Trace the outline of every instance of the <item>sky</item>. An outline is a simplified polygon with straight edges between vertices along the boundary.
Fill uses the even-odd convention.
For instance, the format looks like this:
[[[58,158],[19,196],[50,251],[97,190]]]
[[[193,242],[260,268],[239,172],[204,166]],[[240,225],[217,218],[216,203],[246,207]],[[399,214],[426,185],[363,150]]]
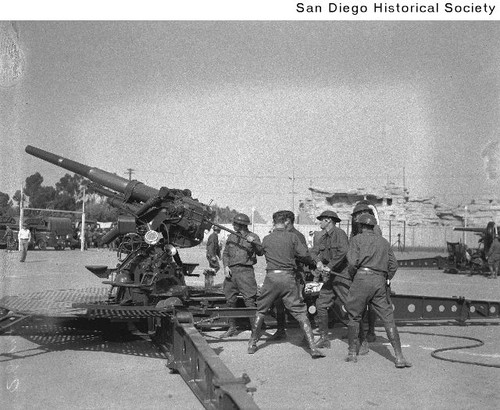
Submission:
[[[310,197],[309,187],[335,192],[361,188],[379,188],[388,182],[406,186],[413,197],[431,197],[450,205],[465,204],[477,198],[499,198],[500,157],[499,138],[500,21],[209,21],[0,21],[0,75],[0,191],[12,196],[28,176],[40,171],[46,185],[53,185],[67,172],[23,152],[30,145],[128,178],[128,169],[132,169],[132,178],[154,187],[189,188],[198,200],[250,213],[254,207],[267,221],[276,209],[298,209],[299,200]]]

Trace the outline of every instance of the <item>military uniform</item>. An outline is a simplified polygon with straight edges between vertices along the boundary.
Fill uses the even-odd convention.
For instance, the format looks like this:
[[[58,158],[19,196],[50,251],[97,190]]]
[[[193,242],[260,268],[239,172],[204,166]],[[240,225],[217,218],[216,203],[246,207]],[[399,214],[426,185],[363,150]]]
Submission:
[[[257,264],[256,252],[255,254],[256,245],[260,245],[260,238],[256,235],[251,233],[255,238],[255,244],[250,243],[244,239],[232,234],[228,236],[223,253],[223,262],[224,266],[229,267],[231,272],[231,277],[224,280],[223,289],[229,307],[236,307],[236,299],[241,292],[246,307],[256,307],[257,285],[253,265]]]
[[[361,233],[351,239],[347,256],[350,269],[355,272],[354,279],[349,291],[346,306],[349,318],[348,331],[349,347],[347,361],[356,361],[358,338],[360,323],[369,303],[383,322],[389,339],[396,353],[396,367],[411,367],[410,363],[403,357],[398,332],[394,321],[393,310],[388,298],[387,281],[393,278],[397,269],[397,261],[388,241],[381,236],[373,232],[373,227],[377,224],[373,215],[362,215],[359,219],[360,225],[370,227]]]
[[[338,297],[340,303],[346,305],[347,297],[352,281],[347,268],[348,266],[346,256],[349,244],[347,234],[341,229],[335,226],[331,226],[329,230],[325,230],[322,235],[318,237],[318,244],[312,247],[311,253],[314,259],[331,269],[330,273],[323,272],[323,284],[316,302],[317,313],[317,317],[316,321],[319,327],[321,337],[320,346],[329,347],[328,335],[328,325],[329,319],[328,312]]]
[[[286,325],[286,313],[285,306],[282,300],[279,298],[275,300],[274,304],[276,311],[277,329],[276,333],[272,337],[273,340],[278,340],[282,339],[286,337],[286,333],[285,329]],[[303,263],[296,259],[296,267],[295,272],[299,286],[299,295],[303,300],[303,289],[305,285],[306,275],[309,270]],[[307,242],[305,236],[299,231],[294,227],[288,230],[288,231],[296,235],[302,245],[303,244],[307,251]]]
[[[489,278],[496,279],[498,275],[498,273],[500,266],[500,241],[497,236],[493,241],[487,254],[487,259],[491,273]]]
[[[372,342],[376,341],[375,328],[377,317],[376,313],[370,304],[363,320],[362,324],[362,328],[360,332],[360,342],[362,345],[363,354],[367,354],[369,350],[367,342]],[[350,239],[360,233],[361,233],[361,228],[358,220],[362,214],[372,214],[378,222],[378,213],[374,205],[372,205],[368,200],[360,200],[355,206],[352,213],[351,228],[352,226]],[[373,232],[382,236],[382,232],[378,224],[373,228]],[[390,293],[387,294],[388,298],[390,297]]]
[[[5,239],[6,243],[6,248],[7,252],[9,252],[14,249],[14,234],[13,230],[9,227],[7,226],[5,234],[3,239]]]
[[[266,276],[257,301],[257,311],[251,338],[249,342],[248,353],[253,354],[257,349],[257,343],[261,327],[266,313],[277,299],[281,299],[285,307],[294,317],[298,321],[306,336],[313,358],[325,356],[315,347],[311,326],[307,314],[307,308],[301,294],[301,285],[300,278],[296,273],[296,258],[300,259],[309,264],[313,263],[306,246],[300,241],[297,235],[287,230],[283,227],[278,227],[263,239],[262,245],[257,247],[257,255],[265,255],[267,264],[266,269]]]
[[[206,249],[206,256],[209,263],[209,267],[213,269],[216,273],[220,270],[220,266],[219,259],[221,256],[221,251],[219,242],[218,233],[214,230],[209,236],[207,240]]]

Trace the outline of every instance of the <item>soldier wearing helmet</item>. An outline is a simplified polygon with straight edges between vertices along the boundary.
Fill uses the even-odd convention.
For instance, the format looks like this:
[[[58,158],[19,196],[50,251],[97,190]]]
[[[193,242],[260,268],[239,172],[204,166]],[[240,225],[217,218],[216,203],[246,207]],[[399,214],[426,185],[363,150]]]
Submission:
[[[329,319],[328,312],[337,298],[341,303],[345,304],[351,280],[347,267],[347,261],[346,256],[348,249],[348,238],[346,233],[335,224],[341,220],[334,211],[328,210],[321,213],[317,218],[320,222],[322,233],[317,239],[316,243],[311,250],[311,254],[313,258],[317,263],[317,270],[321,272],[324,282],[316,302],[317,314],[317,324],[319,328],[320,338],[317,343],[317,348],[330,348],[330,341],[328,337],[328,329]]]
[[[238,236],[232,233],[227,238],[222,257],[225,277],[223,288],[228,307],[236,307],[236,303],[238,295],[242,295],[246,307],[256,307],[257,289],[257,285],[253,265],[257,264],[256,246],[260,245],[260,238],[255,234],[249,231],[250,219],[246,214],[238,213],[233,217],[233,228],[239,234]],[[229,319],[229,329],[220,337],[222,338],[234,336],[237,332],[236,323],[235,319]]]
[[[389,282],[394,276],[398,267],[396,259],[389,243],[386,239],[374,232],[374,228],[377,224],[375,217],[369,214],[359,216],[358,222],[361,229],[361,233],[353,237],[350,242],[347,257],[349,269],[355,273],[347,298],[346,309],[349,317],[348,330],[348,354],[345,361],[352,362],[357,362],[358,339],[362,317],[369,303],[383,322],[389,340],[394,349],[396,358],[395,363],[397,368],[411,367],[411,363],[407,361],[403,355],[398,331],[394,321],[393,309],[388,297],[387,287]]]
[[[374,228],[374,232],[382,236],[382,232],[378,224],[378,213],[376,207],[367,200],[360,200],[355,206],[351,214],[352,218],[351,223],[352,228],[351,231],[351,238],[361,232],[361,228],[358,219],[363,215],[371,215],[375,217],[377,224]],[[360,332],[360,342],[361,346],[360,350],[360,354],[368,354],[369,351],[368,342],[376,342],[375,327],[377,316],[370,304],[366,316],[363,320],[362,324],[362,328]]]
[[[360,200],[355,206],[351,215],[352,217],[351,223],[352,227],[351,233],[351,237],[357,235],[361,231],[359,226],[358,219],[361,215],[368,214],[373,215],[377,221],[376,227],[374,228],[374,232],[383,235],[378,224],[378,213],[374,205],[372,205],[369,201],[365,200]]]
[[[316,348],[310,322],[307,316],[307,307],[301,295],[301,289],[297,272],[297,259],[314,268],[316,264],[311,257],[306,246],[291,229],[291,222],[290,211],[277,211],[273,215],[274,230],[262,240],[262,245],[258,244],[257,251],[259,255],[264,255],[266,260],[266,276],[257,301],[257,310],[248,347],[248,354],[254,354],[258,349],[257,343],[259,339],[264,318],[266,313],[277,300],[281,300],[288,311],[298,322],[307,340],[312,358],[325,357],[323,353]]]
[[[285,306],[281,298],[277,298],[274,303],[276,312],[277,330],[268,340],[274,341],[286,339],[287,336],[286,331],[286,313]],[[288,210],[280,210],[275,213],[276,217],[278,215],[284,219],[286,230],[296,235],[300,242],[307,250],[307,242],[305,236],[294,227],[295,216],[293,212]],[[297,282],[300,286],[300,291],[299,296],[302,297],[302,292],[305,285],[306,277],[306,273],[311,271],[297,258],[295,273],[297,277]]]

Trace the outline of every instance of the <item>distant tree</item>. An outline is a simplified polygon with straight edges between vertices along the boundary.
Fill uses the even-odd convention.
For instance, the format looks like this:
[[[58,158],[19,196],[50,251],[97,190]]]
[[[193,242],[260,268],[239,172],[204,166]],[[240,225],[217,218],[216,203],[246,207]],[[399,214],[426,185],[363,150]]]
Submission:
[[[70,174],[66,174],[56,183],[55,187],[58,194],[65,193],[70,196],[75,198],[75,200],[79,198],[82,194],[84,183],[84,178],[76,173],[72,177]]]
[[[22,197],[21,192],[20,190],[17,190],[13,196],[12,198],[15,203],[17,207],[20,207],[21,197]]]
[[[38,190],[39,190],[44,179],[43,178],[39,172],[36,172],[36,173],[26,178],[24,190],[24,194],[31,198],[35,196]]]
[[[34,208],[51,209],[55,209],[54,204],[56,197],[56,191],[54,187],[48,186],[40,186],[34,194],[30,196],[29,207]]]
[[[57,193],[56,191],[56,196],[54,200],[52,202],[52,206],[50,206],[54,209],[61,210],[75,211],[77,207],[76,204],[75,198],[69,195],[65,192]]]
[[[73,211],[77,210],[77,204],[81,203],[82,193],[83,193],[84,179],[82,176],[75,174],[72,177],[70,174],[66,174],[55,184],[56,197],[52,205],[53,209],[68,210]]]
[[[101,222],[113,222],[117,220],[119,214],[119,210],[113,207],[106,203],[87,203],[85,206],[85,213],[87,218]]]
[[[13,203],[8,194],[1,192],[0,193],[0,215],[8,215],[9,212],[12,207]]]

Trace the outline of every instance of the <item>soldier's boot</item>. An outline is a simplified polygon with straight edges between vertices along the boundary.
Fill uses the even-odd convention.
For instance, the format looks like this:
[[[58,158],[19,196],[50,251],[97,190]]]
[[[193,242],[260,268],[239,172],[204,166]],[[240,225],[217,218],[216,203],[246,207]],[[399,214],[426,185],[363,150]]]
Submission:
[[[387,336],[394,350],[396,358],[395,363],[395,367],[398,368],[412,367],[412,364],[404,358],[402,351],[400,339],[398,330],[394,324],[386,327]]]
[[[322,316],[318,317],[318,321],[320,337],[318,341],[316,343],[316,347],[319,348],[331,348],[331,344],[329,339],[328,336],[328,316],[325,317]]]
[[[359,346],[358,355],[366,355],[370,352],[368,342],[366,338],[367,336],[367,330],[361,324],[358,339],[359,341],[358,348]]]
[[[326,356],[318,349],[317,343],[316,345],[314,341],[314,336],[312,331],[312,327],[309,321],[309,319],[305,318],[305,320],[300,320],[299,323],[303,331],[309,347],[311,356],[314,359],[324,357]]]
[[[283,340],[287,338],[286,329],[285,331],[286,318],[286,314],[285,310],[277,309],[276,313],[277,325],[277,330],[273,335],[268,338],[269,341],[276,341]]]
[[[369,308],[368,311],[367,316],[368,324],[368,328],[366,336],[366,340],[369,342],[375,342],[376,340],[375,330],[375,326],[377,318],[377,314],[373,309]]]
[[[253,319],[252,328],[252,332],[248,345],[247,353],[250,354],[254,354],[257,350],[257,343],[260,337],[261,328],[264,321],[264,315],[257,313],[254,320]]]
[[[221,335],[220,338],[226,338],[234,336],[237,334],[236,320],[234,319],[228,319],[229,327],[226,332]]]
[[[358,342],[359,330],[360,328],[359,323],[348,324],[348,354],[345,359],[346,362],[352,362],[357,363],[357,354]]]

